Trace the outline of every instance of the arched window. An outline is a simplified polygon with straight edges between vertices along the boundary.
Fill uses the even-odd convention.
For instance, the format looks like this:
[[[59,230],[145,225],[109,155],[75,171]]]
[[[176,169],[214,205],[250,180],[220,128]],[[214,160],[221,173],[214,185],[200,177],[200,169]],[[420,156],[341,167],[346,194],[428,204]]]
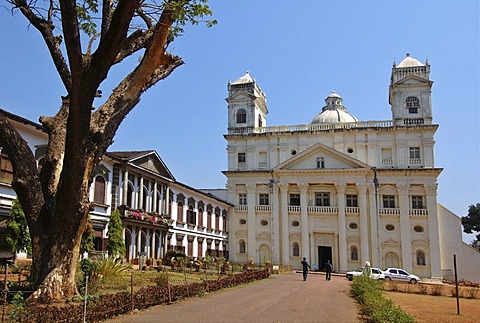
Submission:
[[[207,214],[207,229],[209,229],[209,231],[212,227],[212,223],[211,218],[212,218],[211,211],[208,211]]]
[[[132,203],[133,192],[133,188],[131,184],[129,183],[127,187],[127,199],[125,204],[129,207],[131,208],[133,204]]]
[[[420,250],[417,250],[416,255],[416,262],[418,266],[425,266],[426,264],[425,254],[424,251]]]
[[[246,251],[245,245],[245,241],[244,240],[240,240],[239,243],[239,253],[240,253],[244,254]]]
[[[352,246],[350,249],[350,259],[353,261],[358,261],[358,248],[356,246]]]
[[[94,202],[100,204],[105,204],[106,186],[105,180],[102,176],[98,176],[95,178],[94,191]]]
[[[216,213],[215,216],[215,230],[218,231],[220,230],[220,217],[219,213]]]
[[[193,208],[193,205],[190,204],[187,211],[187,223],[195,225],[196,223],[196,215]]]
[[[292,246],[293,248],[293,256],[295,257],[299,257],[300,253],[299,252],[299,244],[296,242],[294,242]]]
[[[204,209],[200,208],[198,210],[198,225],[199,227],[203,227],[203,210]]]
[[[177,203],[177,222],[183,223],[183,204],[181,201]]]
[[[245,109],[239,109],[236,114],[236,123],[246,123],[246,113]]]
[[[397,268],[400,266],[400,262],[399,257],[395,252],[387,252],[385,255],[385,267],[388,268]]]
[[[259,113],[258,118],[258,127],[262,127],[263,126],[262,117]]]
[[[143,189],[143,193],[142,208],[144,211],[148,211],[147,208],[147,202],[148,192],[146,187],[144,185]]]
[[[410,114],[416,114],[418,113],[418,109],[420,105],[419,103],[419,99],[417,97],[411,96],[406,98],[406,107],[409,111]]]

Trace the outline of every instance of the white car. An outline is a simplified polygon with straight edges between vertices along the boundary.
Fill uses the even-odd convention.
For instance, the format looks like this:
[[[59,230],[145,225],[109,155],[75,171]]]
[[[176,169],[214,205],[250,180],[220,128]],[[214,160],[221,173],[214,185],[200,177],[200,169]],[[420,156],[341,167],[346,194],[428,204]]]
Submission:
[[[360,268],[355,271],[351,271],[346,273],[346,278],[350,281],[352,281],[354,276],[359,276],[364,274],[367,275],[372,278],[377,280],[381,280],[385,279],[385,276],[382,270],[378,269],[380,268],[370,267],[370,262],[366,262],[365,267]]]
[[[421,280],[418,276],[409,273],[402,269],[396,268],[387,268],[384,272],[385,280],[388,281],[392,280],[403,281],[408,282],[414,284]]]

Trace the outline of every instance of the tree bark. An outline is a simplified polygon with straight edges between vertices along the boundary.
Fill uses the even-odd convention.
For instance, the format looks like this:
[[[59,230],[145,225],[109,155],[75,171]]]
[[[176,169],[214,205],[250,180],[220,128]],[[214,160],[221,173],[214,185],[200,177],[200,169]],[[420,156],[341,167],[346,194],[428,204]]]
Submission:
[[[139,0],[119,0],[114,8],[111,0],[102,1],[111,7],[102,23],[99,45],[94,53],[82,53],[78,20],[75,0],[60,1],[63,31],[68,63],[59,49],[62,38],[53,36],[52,7],[48,9],[48,19],[37,16],[34,3],[28,3],[24,0],[11,0],[34,27],[42,34],[67,93],[57,114],[52,117],[41,117],[40,121],[49,137],[47,150],[42,169],[38,172],[35,158],[27,144],[0,111],[0,135],[2,146],[12,162],[14,177],[12,184],[23,208],[31,234],[33,255],[32,276],[36,290],[29,300],[44,303],[64,301],[77,295],[75,276],[82,235],[86,226],[91,204],[88,199],[89,185],[92,173],[110,144],[119,126],[128,113],[137,105],[143,92],[172,73],[174,69],[183,64],[181,58],[168,54],[165,50],[175,14],[168,9],[164,9],[155,25],[149,25],[145,31],[137,30],[128,37],[127,33],[135,11],[139,6]],[[92,105],[101,83],[106,77],[111,67],[141,49],[145,49],[142,61],[113,91],[105,103],[93,112]]]

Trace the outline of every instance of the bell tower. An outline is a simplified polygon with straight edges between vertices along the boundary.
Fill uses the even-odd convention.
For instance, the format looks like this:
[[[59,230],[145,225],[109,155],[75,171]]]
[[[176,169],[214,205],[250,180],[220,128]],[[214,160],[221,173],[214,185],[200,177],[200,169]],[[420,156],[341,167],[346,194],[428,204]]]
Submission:
[[[399,64],[393,63],[389,93],[389,102],[391,106],[393,120],[397,126],[403,126],[425,124],[432,124],[432,117],[431,90],[433,83],[429,78],[430,70],[430,65],[427,58],[425,65],[407,53],[405,59]]]
[[[266,96],[247,71],[245,75],[233,82],[228,82],[228,96],[226,100],[228,104],[228,133],[251,133],[256,128],[266,127],[266,116],[268,113],[266,102]]]

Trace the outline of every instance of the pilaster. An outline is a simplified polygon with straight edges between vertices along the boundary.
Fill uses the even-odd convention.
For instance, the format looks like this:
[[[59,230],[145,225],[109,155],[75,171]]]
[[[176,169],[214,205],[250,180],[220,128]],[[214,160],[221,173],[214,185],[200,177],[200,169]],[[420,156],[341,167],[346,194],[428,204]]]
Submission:
[[[412,272],[412,257],[411,236],[408,195],[409,191],[409,184],[401,183],[397,185],[397,189],[399,198],[400,218],[400,234],[401,238],[402,260],[402,268],[409,272]]]
[[[335,185],[337,192],[338,221],[339,243],[339,272],[346,272],[348,268],[347,263],[347,251],[346,230],[345,207],[345,195],[346,183],[335,183]]]
[[[308,189],[308,183],[299,183],[298,186],[300,190],[300,194],[301,216],[301,235],[302,245],[301,256],[306,257],[309,263],[311,262],[310,256],[309,235],[309,225],[307,209],[308,203],[308,195],[307,197]]]

